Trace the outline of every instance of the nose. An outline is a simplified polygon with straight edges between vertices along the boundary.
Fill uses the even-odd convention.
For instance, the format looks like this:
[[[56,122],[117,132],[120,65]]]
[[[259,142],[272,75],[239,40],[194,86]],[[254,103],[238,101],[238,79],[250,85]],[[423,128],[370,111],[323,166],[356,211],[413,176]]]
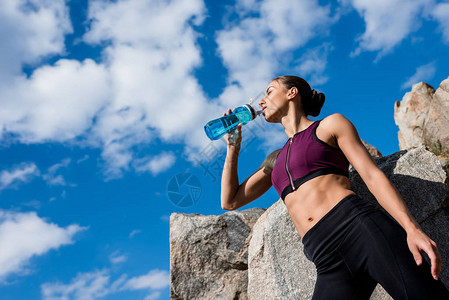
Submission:
[[[265,102],[264,98],[265,100],[265,95],[259,102],[259,106],[261,106],[262,107],[264,102]]]

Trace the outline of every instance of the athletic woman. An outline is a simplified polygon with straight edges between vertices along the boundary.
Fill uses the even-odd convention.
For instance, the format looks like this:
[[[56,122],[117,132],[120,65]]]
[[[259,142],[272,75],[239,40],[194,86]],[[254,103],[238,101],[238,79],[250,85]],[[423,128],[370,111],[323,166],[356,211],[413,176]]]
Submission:
[[[240,184],[237,172],[238,157],[241,144],[241,123],[236,130],[237,139],[233,134],[227,134],[227,154],[222,176],[221,205],[224,210],[235,210],[260,197],[273,185],[283,200],[295,227],[302,239],[305,254],[317,267],[317,277],[313,299],[368,299],[378,282],[395,299],[449,299],[449,292],[438,278],[441,268],[441,258],[436,244],[424,233],[407,208],[399,193],[375,163],[363,145],[353,124],[341,114],[334,114],[315,122],[309,120],[308,116],[318,116],[325,99],[324,95],[313,90],[304,79],[294,76],[280,76],[272,81],[267,88],[265,97],[259,102],[266,120],[271,123],[282,123],[288,139],[284,146],[270,154],[258,170]],[[378,202],[392,216],[394,220],[378,208],[357,196],[351,189],[348,173],[349,163],[354,167]],[[428,254],[431,266],[422,258],[421,250]]]

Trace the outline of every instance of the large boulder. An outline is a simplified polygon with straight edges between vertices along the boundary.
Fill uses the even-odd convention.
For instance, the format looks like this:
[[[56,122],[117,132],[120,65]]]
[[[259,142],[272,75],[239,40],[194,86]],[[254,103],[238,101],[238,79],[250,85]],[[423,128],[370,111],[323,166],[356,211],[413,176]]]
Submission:
[[[249,299],[310,299],[312,294],[316,277],[315,265],[308,261],[303,253],[303,248],[299,235],[295,229],[283,202],[279,200],[260,217],[254,226],[248,252],[248,293]],[[376,163],[399,190],[412,213],[429,236],[437,242],[443,257],[443,268],[440,279],[449,287],[449,235],[447,229],[449,225],[449,217],[445,207],[447,207],[447,175],[436,156],[424,148],[424,146],[410,151],[403,151],[384,157],[375,159]],[[350,174],[350,179],[354,190],[360,195],[377,204],[375,200],[355,170],[351,167]],[[370,299],[392,299],[379,285]]]
[[[262,215],[254,226],[252,236],[249,244],[248,271],[248,293],[249,299],[296,299],[300,300],[311,299],[316,278],[316,272],[314,264],[307,259],[303,253],[303,245],[286,208],[281,198]]]
[[[447,184],[446,182],[447,174],[442,167],[441,163],[435,155],[424,147],[420,147],[409,151],[403,150],[382,158],[375,158],[376,164],[386,175],[399,192],[416,220],[420,223],[424,221],[430,216],[447,205]],[[370,192],[356,171],[351,167],[350,174],[350,179],[353,190],[359,195],[377,205],[377,201]]]
[[[427,145],[433,151],[438,154],[449,154],[449,78],[442,82],[437,90],[423,82],[413,85],[412,91],[405,94],[402,100],[395,103],[394,112],[394,117],[396,124],[399,128],[398,136],[399,140],[399,146],[401,150]]]
[[[170,298],[176,299],[247,299],[247,245],[246,241],[255,222],[266,209],[254,208],[249,210],[228,212],[218,216],[207,216],[196,214],[173,213],[170,217],[170,275],[171,279],[170,292]]]

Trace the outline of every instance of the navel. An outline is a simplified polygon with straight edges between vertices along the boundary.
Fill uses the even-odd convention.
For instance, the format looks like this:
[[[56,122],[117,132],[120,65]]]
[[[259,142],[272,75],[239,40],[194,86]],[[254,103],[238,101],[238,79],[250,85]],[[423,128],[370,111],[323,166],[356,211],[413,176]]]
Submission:
[[[308,221],[312,222],[314,220],[313,217],[309,217],[308,220]]]

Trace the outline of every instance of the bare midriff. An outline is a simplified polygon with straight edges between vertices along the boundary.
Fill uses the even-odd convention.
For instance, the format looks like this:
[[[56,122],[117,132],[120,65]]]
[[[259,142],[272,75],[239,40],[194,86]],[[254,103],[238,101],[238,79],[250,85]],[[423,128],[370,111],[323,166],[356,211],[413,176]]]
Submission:
[[[348,178],[341,175],[331,174],[327,174],[312,179],[303,184],[296,190],[292,192],[285,197],[284,202],[296,229],[301,237],[301,238],[323,217],[337,204],[345,197],[354,193],[350,188],[350,183]]]

